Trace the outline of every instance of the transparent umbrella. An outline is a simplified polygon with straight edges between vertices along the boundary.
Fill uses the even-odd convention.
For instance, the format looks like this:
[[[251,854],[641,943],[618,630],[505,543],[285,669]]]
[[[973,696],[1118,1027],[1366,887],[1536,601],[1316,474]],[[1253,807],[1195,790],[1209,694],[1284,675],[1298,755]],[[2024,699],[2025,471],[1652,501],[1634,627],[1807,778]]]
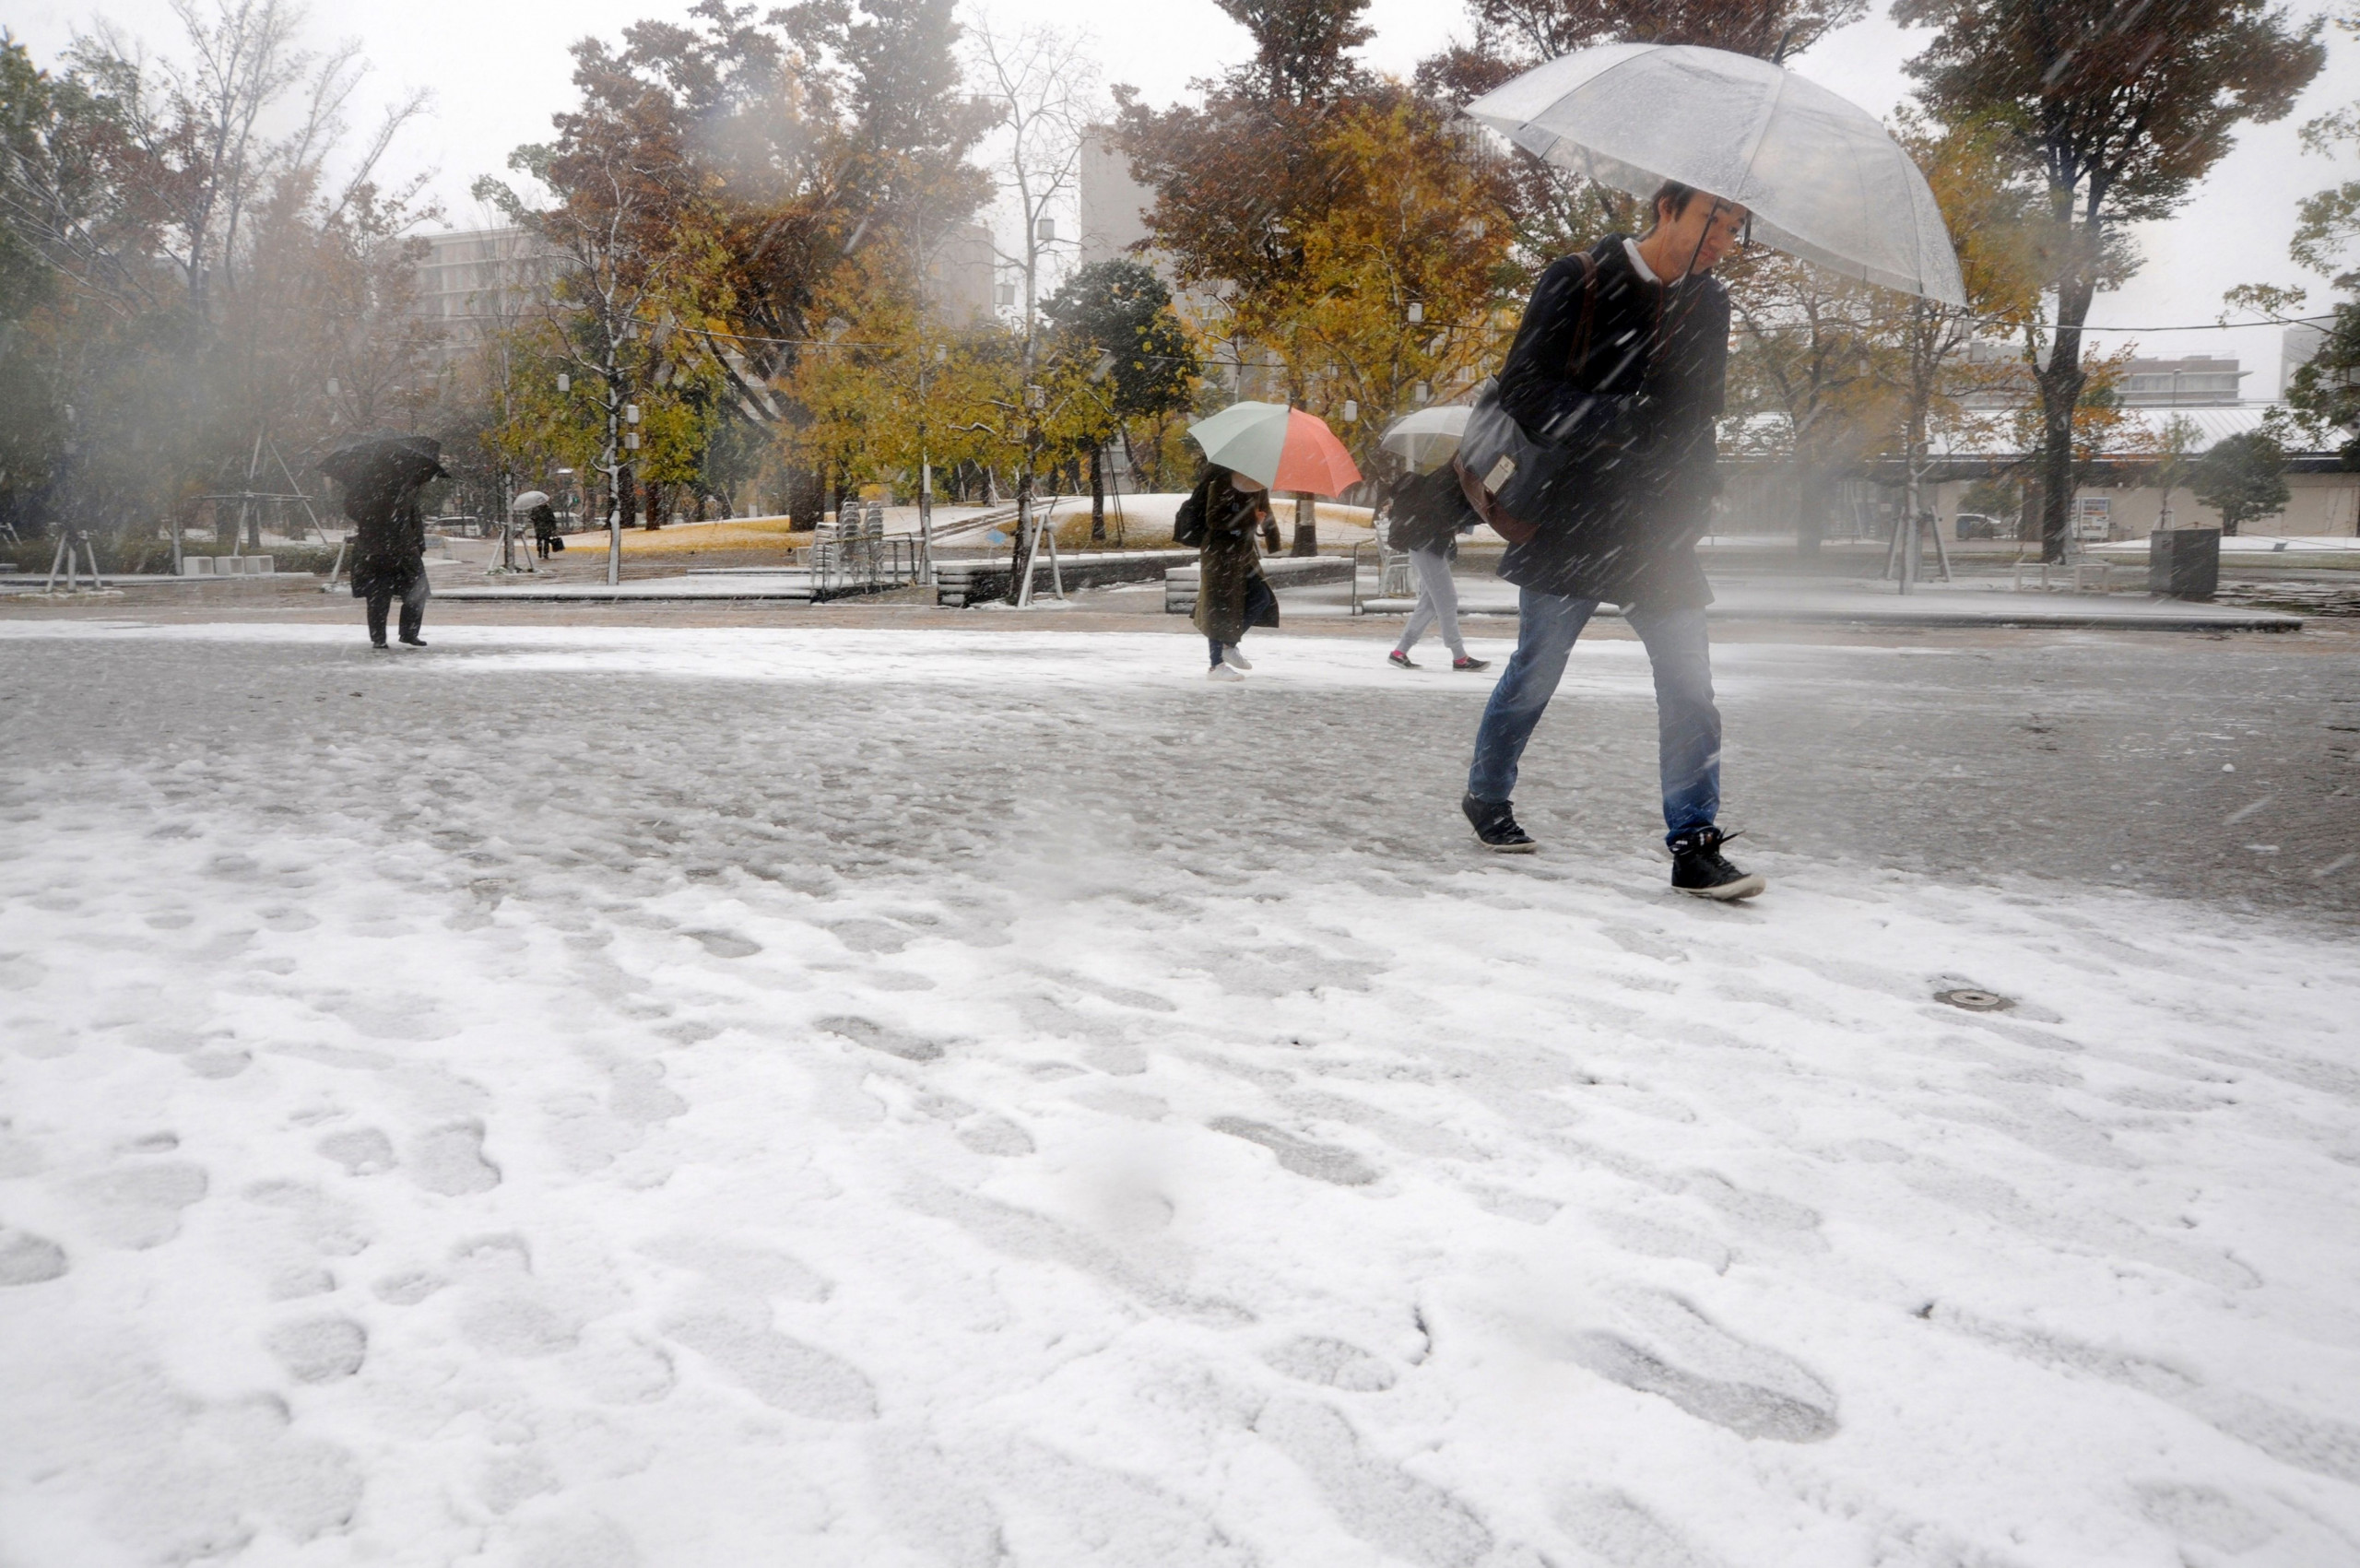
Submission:
[[[1471,409],[1466,405],[1437,405],[1416,410],[1389,425],[1379,441],[1382,449],[1400,454],[1419,473],[1429,473],[1446,462],[1458,449]]]
[[[1778,65],[1755,58],[1703,47],[1627,43],[1582,50],[1550,61],[1468,104],[1467,113],[1552,162],[1644,197],[1670,179],[1742,205],[1752,213],[1754,238],[1835,272],[1950,304],[1965,305],[1965,290],[1941,212],[1920,171],[1875,118],[1845,99]]]

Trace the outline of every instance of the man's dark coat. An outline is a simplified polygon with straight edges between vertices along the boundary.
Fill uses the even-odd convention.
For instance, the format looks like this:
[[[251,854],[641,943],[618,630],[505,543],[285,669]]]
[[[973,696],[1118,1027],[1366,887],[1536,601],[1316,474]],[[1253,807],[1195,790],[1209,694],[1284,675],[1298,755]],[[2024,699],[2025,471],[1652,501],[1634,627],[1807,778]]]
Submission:
[[[356,525],[350,568],[352,595],[362,599],[381,592],[405,597],[424,572],[424,528],[416,483],[395,481],[347,490],[345,513]]]
[[[1552,263],[1536,288],[1500,375],[1501,404],[1535,440],[1571,447],[1581,454],[1553,489],[1534,537],[1505,551],[1499,575],[1520,586],[1574,597],[1661,608],[1702,607],[1713,598],[1692,548],[1707,528],[1715,492],[1715,419],[1723,408],[1729,322],[1727,290],[1708,276],[1693,276],[1670,286],[1649,281],[1634,266],[1620,235],[1593,247],[1588,268],[1578,256]]]

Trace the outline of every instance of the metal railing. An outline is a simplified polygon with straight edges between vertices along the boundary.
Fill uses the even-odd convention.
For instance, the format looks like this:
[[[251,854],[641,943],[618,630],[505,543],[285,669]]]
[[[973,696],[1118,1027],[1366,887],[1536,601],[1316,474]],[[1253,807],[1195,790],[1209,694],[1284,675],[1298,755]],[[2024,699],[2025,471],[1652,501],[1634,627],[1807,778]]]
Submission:
[[[1360,572],[1363,549],[1373,549],[1375,554],[1378,582],[1371,599],[1415,598],[1418,591],[1410,569],[1407,552],[1391,550],[1380,543],[1359,541],[1351,546],[1352,574],[1349,614],[1356,616],[1368,612],[1360,591]]]
[[[858,536],[851,537],[826,539],[795,550],[796,565],[809,573],[813,600],[879,592],[925,583],[927,554],[921,540],[905,536]]]

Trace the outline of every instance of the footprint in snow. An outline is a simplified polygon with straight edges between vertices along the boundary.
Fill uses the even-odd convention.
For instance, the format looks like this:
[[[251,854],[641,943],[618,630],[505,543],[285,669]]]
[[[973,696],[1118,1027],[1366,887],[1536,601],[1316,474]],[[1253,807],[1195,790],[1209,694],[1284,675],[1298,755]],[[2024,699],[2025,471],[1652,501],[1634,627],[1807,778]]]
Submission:
[[[377,1128],[359,1128],[331,1134],[322,1138],[316,1146],[319,1153],[343,1166],[348,1175],[360,1176],[377,1174],[392,1169],[397,1162],[391,1138]]]
[[[701,1354],[732,1380],[768,1406],[813,1419],[847,1421],[874,1420],[878,1411],[875,1387],[861,1371],[828,1353],[785,1336],[758,1322],[733,1315],[707,1313],[681,1315],[664,1324],[664,1332],[677,1342]]]
[[[271,1331],[265,1338],[265,1347],[296,1382],[318,1384],[339,1380],[358,1373],[365,1359],[368,1335],[360,1324],[341,1316],[324,1316],[287,1323]]]
[[[1800,1443],[1823,1441],[1838,1432],[1835,1396],[1821,1380],[1790,1358],[1732,1336],[1681,1299],[1655,1291],[1631,1291],[1622,1296],[1618,1330],[1587,1330],[1566,1337],[1558,1347],[1562,1356],[1625,1388],[1663,1397],[1689,1414],[1747,1437]]]
[[[1035,1152],[1035,1144],[1024,1129],[1012,1122],[999,1116],[986,1116],[961,1125],[956,1134],[960,1142],[973,1151],[988,1156],[1011,1157],[1028,1155]]]
[[[762,950],[761,945],[738,933],[724,930],[696,930],[683,933],[699,942],[709,954],[725,959],[738,959],[753,956]]]
[[[1455,1496],[1367,1453],[1351,1423],[1332,1408],[1305,1401],[1282,1398],[1263,1409],[1253,1429],[1304,1469],[1326,1497],[1339,1524],[1353,1536],[1389,1555],[1429,1568],[1471,1568],[1490,1553],[1494,1540],[1485,1525]]]
[[[1294,1173],[1339,1185],[1363,1185],[1376,1181],[1380,1173],[1352,1151],[1301,1138],[1280,1129],[1240,1117],[1219,1117],[1207,1124],[1210,1129],[1263,1146],[1276,1155],[1281,1167]]]
[[[36,1284],[61,1278],[69,1271],[69,1263],[61,1246],[46,1238],[0,1226],[0,1287]]]
[[[380,1279],[372,1289],[378,1299],[390,1304],[405,1306],[417,1304],[442,1289],[446,1282],[440,1277],[425,1270],[403,1270]]]
[[[676,1232],[640,1249],[649,1256],[696,1272],[724,1289],[770,1298],[816,1303],[827,1300],[832,1290],[832,1282],[790,1255],[765,1248],[747,1246],[689,1233]]]
[[[1717,1274],[1725,1273],[1731,1261],[1730,1249],[1713,1238],[1669,1221],[1611,1210],[1599,1210],[1587,1215],[1591,1223],[1624,1250],[1646,1256],[1689,1259],[1702,1264]]]
[[[945,1054],[941,1043],[909,1035],[864,1018],[850,1016],[832,1016],[816,1020],[817,1027],[860,1044],[914,1063],[938,1060]]]
[[[210,1180],[205,1168],[183,1161],[117,1167],[74,1182],[69,1190],[90,1212],[90,1235],[106,1244],[137,1250],[156,1247],[179,1234],[182,1211],[206,1197]]]
[[[683,1115],[690,1108],[688,1102],[664,1084],[665,1069],[661,1062],[644,1061],[627,1064],[615,1070],[608,1105],[617,1117],[643,1126]]]
[[[2135,1488],[2142,1514],[2153,1524],[2189,1542],[2231,1554],[2248,1552],[2279,1534],[2276,1527],[2225,1493],[2209,1486],[2192,1484],[2142,1483]]]
[[[426,1190],[446,1196],[463,1196],[488,1191],[500,1185],[502,1176],[498,1166],[486,1159],[482,1151],[485,1129],[480,1122],[466,1121],[434,1128],[420,1136],[412,1144],[409,1164],[412,1178]]]
[[[1702,1553],[1646,1509],[1621,1492],[1585,1489],[1567,1493],[1555,1509],[1556,1520],[1568,1535],[1591,1553],[1617,1568],[1719,1568],[1718,1560]]]
[[[1264,1360],[1276,1370],[1297,1380],[1350,1392],[1382,1392],[1393,1387],[1397,1378],[1390,1365],[1350,1343],[1322,1337],[1305,1336],[1289,1341],[1267,1353]]]
[[[905,949],[912,938],[912,933],[886,921],[869,918],[855,918],[830,923],[825,928],[847,948],[855,951],[870,954],[898,954]]]

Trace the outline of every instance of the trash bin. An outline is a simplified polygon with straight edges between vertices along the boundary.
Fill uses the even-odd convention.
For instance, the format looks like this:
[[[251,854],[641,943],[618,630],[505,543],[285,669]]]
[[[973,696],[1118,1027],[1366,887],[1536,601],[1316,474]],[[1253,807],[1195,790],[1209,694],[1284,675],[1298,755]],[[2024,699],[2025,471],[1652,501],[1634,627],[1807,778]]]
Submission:
[[[2219,571],[2221,531],[2217,529],[2175,529],[2150,533],[2149,592],[2161,595],[2185,599],[2210,600],[2216,593]]]

